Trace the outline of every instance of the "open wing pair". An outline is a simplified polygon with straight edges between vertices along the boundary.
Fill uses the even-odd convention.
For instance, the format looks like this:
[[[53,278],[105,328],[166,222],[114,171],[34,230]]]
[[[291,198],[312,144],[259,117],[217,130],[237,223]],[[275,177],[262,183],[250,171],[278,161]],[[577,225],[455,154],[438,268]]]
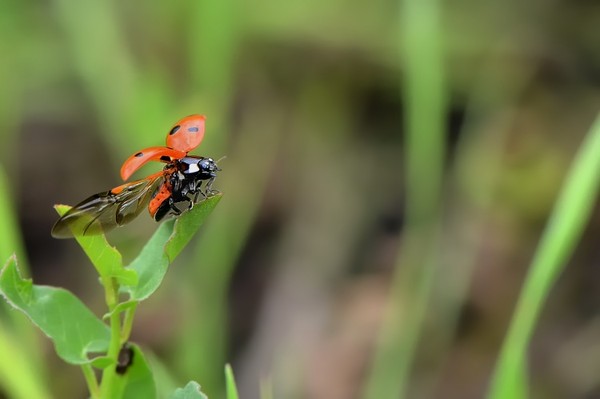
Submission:
[[[51,233],[54,238],[69,238],[75,236],[85,236],[103,233],[128,223],[140,214],[148,205],[161,187],[168,187],[168,181],[173,169],[168,166],[187,156],[187,153],[199,145],[204,137],[205,123],[206,118],[202,115],[192,115],[179,120],[169,131],[166,138],[167,147],[150,147],[133,154],[124,163],[121,169],[121,176],[125,181],[137,170],[146,163],[150,161],[159,161],[167,163],[165,169],[142,179],[126,183],[107,191],[95,194],[84,200],[72,208],[55,223]]]

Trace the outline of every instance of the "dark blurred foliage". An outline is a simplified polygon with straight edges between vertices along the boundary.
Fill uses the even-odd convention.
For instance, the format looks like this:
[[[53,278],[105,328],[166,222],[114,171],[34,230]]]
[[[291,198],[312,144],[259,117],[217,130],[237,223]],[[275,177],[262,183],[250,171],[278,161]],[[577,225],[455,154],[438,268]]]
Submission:
[[[146,146],[161,145],[170,124],[189,113],[207,114],[206,140],[194,153],[220,158],[223,171],[215,185],[225,196],[206,227],[170,270],[159,292],[139,307],[133,338],[156,356],[177,385],[194,378],[215,398],[221,397],[223,362],[232,361],[243,399],[258,398],[260,382],[271,381],[277,398],[359,398],[368,371],[404,229],[404,61],[399,46],[398,5],[391,1],[219,2],[15,1],[0,2],[0,152],[16,208],[30,266],[36,283],[66,286],[102,315],[102,293],[91,268],[74,241],[56,241],[50,237],[55,203],[75,203],[89,195],[119,184],[119,164],[130,154]],[[442,1],[443,61],[449,104],[446,115],[447,141],[444,176],[442,267],[451,278],[435,282],[435,304],[458,301],[459,306],[429,308],[410,381],[408,398],[482,398],[530,260],[569,163],[600,106],[599,3],[592,1],[500,2]],[[549,299],[531,346],[531,392],[535,398],[592,398],[600,396],[600,295],[600,210],[597,206],[581,243]],[[44,340],[45,375],[56,397],[83,397],[84,384],[78,369],[61,363]],[[108,236],[130,260],[156,227],[144,214],[132,224]],[[147,166],[139,176],[160,168]]]

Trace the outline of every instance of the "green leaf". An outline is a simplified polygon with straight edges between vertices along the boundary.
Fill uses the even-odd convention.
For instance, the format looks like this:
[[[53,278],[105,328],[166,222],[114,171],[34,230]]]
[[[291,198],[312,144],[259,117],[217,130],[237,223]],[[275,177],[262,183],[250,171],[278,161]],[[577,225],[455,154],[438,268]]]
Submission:
[[[53,341],[57,354],[65,361],[72,364],[83,364],[90,363],[89,354],[106,351],[110,338],[110,332],[107,326],[98,319],[78,298],[68,291],[60,288],[33,285],[31,279],[23,279],[18,270],[15,257],[11,257],[0,273],[0,293],[10,305],[26,314],[32,322],[36,325]]]
[[[228,363],[225,367],[226,389],[227,395],[227,399],[238,399],[239,397],[233,373],[231,366]]]
[[[115,361],[111,358],[107,356],[99,356],[95,358],[91,361],[91,365],[96,368],[99,369],[104,369],[110,366],[115,364]]]
[[[113,310],[112,312],[107,313],[103,315],[102,319],[104,320],[108,320],[112,314],[116,313],[120,313],[124,312],[129,309],[134,308],[136,307],[139,302],[137,301],[133,301],[129,300],[129,301],[122,302],[117,305]]]
[[[199,203],[190,211],[180,217],[175,224],[175,231],[167,243],[165,251],[171,263],[179,254],[191,239],[213,210],[221,199],[222,194],[218,193]]]
[[[213,210],[223,195],[217,194],[195,205],[193,209],[185,213],[176,220],[165,221],[146,244],[137,258],[128,266],[137,272],[139,279],[137,286],[124,288],[129,293],[132,300],[142,301],[147,298],[158,288],[162,281],[169,265],[176,257],[190,240]]]
[[[120,383],[124,385],[124,389],[122,398],[127,399],[149,399],[156,398],[156,388],[152,372],[140,348],[134,344],[129,344],[133,352],[132,362],[122,375],[118,375],[117,380]]]
[[[110,245],[103,234],[90,236],[75,236],[75,239],[82,248],[94,266],[101,277],[106,278],[115,278],[121,284],[131,286],[137,285],[137,273],[133,270],[124,268],[121,255],[116,248]],[[64,205],[56,205],[55,208],[60,216],[64,215],[71,207]]]
[[[141,252],[132,262],[128,267],[137,272],[139,279],[137,286],[133,287],[126,286],[122,289],[129,293],[132,300],[141,301],[149,297],[160,285],[168,267],[169,262],[164,252],[164,246],[173,232],[174,224],[174,220],[169,220],[160,225],[158,229],[144,247]]]
[[[168,399],[208,399],[206,395],[201,392],[201,387],[197,382],[191,381],[184,388],[180,388],[176,389],[174,393]]]

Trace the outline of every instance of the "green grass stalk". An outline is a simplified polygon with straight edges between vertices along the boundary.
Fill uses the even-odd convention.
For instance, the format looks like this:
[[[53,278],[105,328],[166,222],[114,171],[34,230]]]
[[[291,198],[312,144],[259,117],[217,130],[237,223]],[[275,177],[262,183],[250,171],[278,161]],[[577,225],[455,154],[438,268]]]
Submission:
[[[402,2],[400,33],[403,47],[404,87],[407,112],[406,143],[406,224],[399,256],[397,260],[384,322],[364,395],[365,399],[396,399],[405,397],[408,390],[409,376],[434,280],[437,258],[438,225],[442,190],[442,179],[445,148],[445,127],[446,99],[442,57],[441,32],[441,8],[437,1],[420,1],[406,0]]]
[[[600,184],[600,115],[584,140],[571,167],[535,254],[523,288],[494,372],[488,399],[511,399],[524,396],[525,389],[527,346],[533,333],[535,325],[550,290],[572,254],[595,204]]]

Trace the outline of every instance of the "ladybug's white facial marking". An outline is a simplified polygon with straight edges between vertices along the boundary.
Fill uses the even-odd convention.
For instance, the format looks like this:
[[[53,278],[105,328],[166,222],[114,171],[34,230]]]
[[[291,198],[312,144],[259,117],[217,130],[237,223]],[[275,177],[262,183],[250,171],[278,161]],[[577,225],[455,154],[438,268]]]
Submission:
[[[194,163],[193,164],[189,164],[188,171],[190,173],[196,173],[200,171],[198,164]]]

